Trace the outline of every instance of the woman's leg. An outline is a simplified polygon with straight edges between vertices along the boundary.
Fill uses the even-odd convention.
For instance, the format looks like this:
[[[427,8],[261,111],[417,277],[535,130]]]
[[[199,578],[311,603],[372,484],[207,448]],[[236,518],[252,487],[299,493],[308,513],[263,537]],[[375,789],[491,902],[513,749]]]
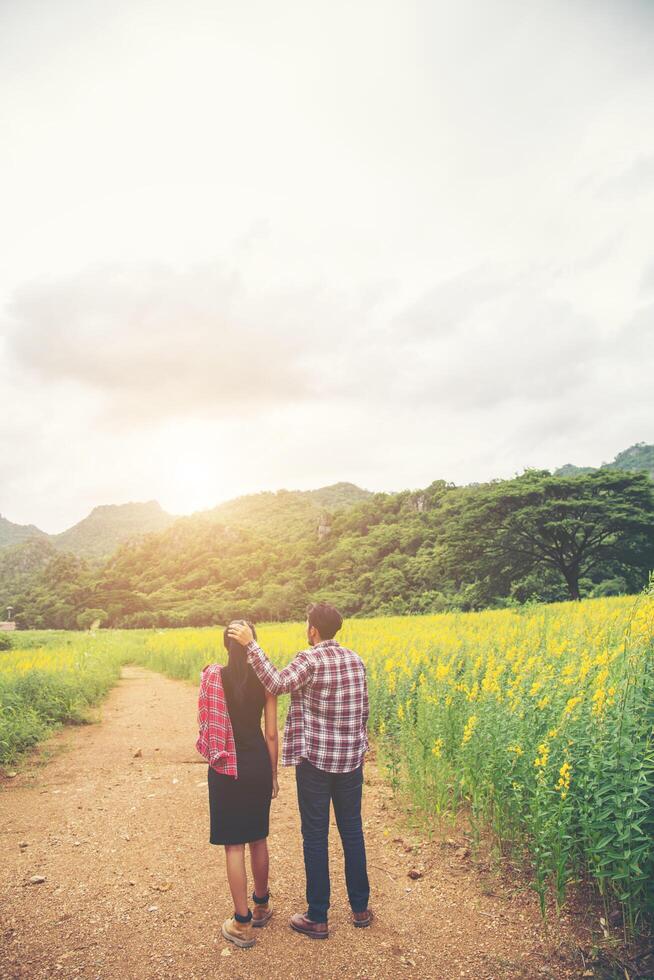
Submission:
[[[244,917],[248,915],[247,877],[245,863],[245,847],[242,843],[237,845],[225,845],[227,878],[233,899],[235,912],[239,915]]]
[[[269,859],[267,843],[267,839],[266,838],[256,841],[249,843],[251,865],[255,889],[255,895],[259,898],[265,897],[268,893]]]

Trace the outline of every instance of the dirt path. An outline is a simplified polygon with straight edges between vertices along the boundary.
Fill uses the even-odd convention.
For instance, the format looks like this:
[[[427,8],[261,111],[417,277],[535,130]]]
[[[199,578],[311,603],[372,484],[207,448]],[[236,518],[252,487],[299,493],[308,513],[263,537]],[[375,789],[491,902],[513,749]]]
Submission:
[[[582,976],[584,966],[575,951],[572,923],[564,918],[549,939],[543,934],[534,893],[473,863],[459,840],[421,846],[396,822],[391,795],[370,765],[366,776],[365,823],[376,923],[369,930],[354,930],[349,923],[337,834],[333,826],[331,937],[319,944],[290,931],[287,916],[305,908],[302,854],[293,773],[282,769],[280,797],[273,805],[270,845],[275,916],[252,950],[240,951],[222,941],[219,925],[231,911],[221,849],[208,845],[206,766],[194,751],[196,695],[193,687],[129,667],[102,707],[102,723],[65,731],[49,743],[58,750],[46,766],[33,761],[0,787],[0,977],[179,978],[382,978],[557,978]],[[407,873],[420,870],[423,876],[414,882]],[[29,884],[34,875],[46,877],[42,884]]]

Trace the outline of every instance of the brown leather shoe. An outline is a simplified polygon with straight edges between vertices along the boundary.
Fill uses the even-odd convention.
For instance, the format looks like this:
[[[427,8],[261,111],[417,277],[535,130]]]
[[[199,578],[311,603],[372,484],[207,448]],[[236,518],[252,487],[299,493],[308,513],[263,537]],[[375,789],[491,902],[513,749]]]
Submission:
[[[293,914],[290,920],[290,924],[291,928],[300,933],[314,939],[324,939],[328,938],[328,924],[311,921],[305,914]]]
[[[255,928],[263,928],[271,918],[273,914],[272,903],[269,896],[268,902],[264,904],[255,903],[252,912],[252,926]]]
[[[370,925],[374,917],[373,910],[369,908],[361,912],[353,912],[352,917],[353,925],[358,928],[364,928]]]
[[[241,948],[250,948],[255,945],[256,940],[251,923],[241,923],[236,920],[234,916],[224,921],[222,928],[222,934],[224,938]]]

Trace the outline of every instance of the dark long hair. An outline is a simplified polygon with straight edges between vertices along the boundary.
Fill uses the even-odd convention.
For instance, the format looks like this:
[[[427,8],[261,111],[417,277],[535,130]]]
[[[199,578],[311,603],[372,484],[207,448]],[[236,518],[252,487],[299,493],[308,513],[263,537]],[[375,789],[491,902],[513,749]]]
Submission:
[[[228,628],[225,628],[223,636],[224,645],[228,653],[228,662],[227,667],[233,696],[237,704],[241,704],[244,699],[248,676],[253,673],[252,668],[248,666],[246,649],[234,639],[228,636]],[[252,631],[255,639],[257,638],[256,630],[252,622],[242,620],[235,620],[241,623],[246,622]]]

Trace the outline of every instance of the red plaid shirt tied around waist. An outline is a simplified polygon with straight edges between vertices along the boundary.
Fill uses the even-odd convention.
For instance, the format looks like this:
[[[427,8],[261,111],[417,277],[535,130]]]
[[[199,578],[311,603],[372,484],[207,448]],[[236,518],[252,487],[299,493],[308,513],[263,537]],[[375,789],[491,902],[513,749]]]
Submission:
[[[368,748],[367,729],[369,707],[365,665],[357,654],[331,639],[298,654],[288,666],[279,672],[255,642],[248,644],[248,659],[265,689],[273,695],[291,692],[291,702],[285,725],[282,760],[284,766],[296,765],[305,758],[315,767],[328,772],[349,772],[359,767]]]
[[[198,718],[199,734],[196,745],[198,751],[215,771],[237,778],[237,762],[235,742],[231,723],[228,712],[221,674],[221,665],[211,664],[203,668],[198,699]]]

